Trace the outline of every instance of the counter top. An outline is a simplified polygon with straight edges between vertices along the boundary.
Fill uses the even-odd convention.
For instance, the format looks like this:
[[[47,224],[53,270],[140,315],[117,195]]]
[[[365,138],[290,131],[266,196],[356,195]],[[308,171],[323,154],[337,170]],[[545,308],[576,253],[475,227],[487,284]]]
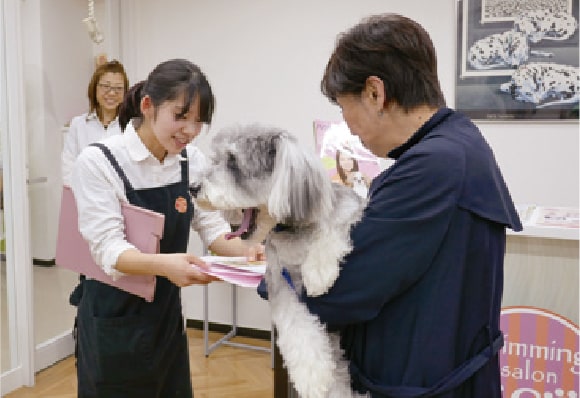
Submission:
[[[550,239],[575,240],[579,241],[580,230],[576,228],[547,227],[541,226],[529,226],[524,225],[523,231],[519,232],[515,232],[510,229],[507,229],[507,236],[515,236],[532,237]]]

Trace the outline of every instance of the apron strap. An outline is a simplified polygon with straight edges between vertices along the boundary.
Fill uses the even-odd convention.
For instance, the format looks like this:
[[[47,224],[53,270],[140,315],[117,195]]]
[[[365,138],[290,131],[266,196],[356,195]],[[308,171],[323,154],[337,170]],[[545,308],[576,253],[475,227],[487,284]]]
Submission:
[[[108,147],[101,143],[93,143],[89,145],[100,148],[103,152],[122,180],[124,184],[126,194],[127,193],[133,191],[133,188],[126,175],[120,166]]]
[[[486,347],[478,354],[465,362],[443,378],[430,387],[416,387],[398,386],[396,387],[376,385],[359,372],[358,368],[351,363],[351,371],[357,378],[369,391],[379,393],[392,398],[426,398],[435,396],[452,390],[460,385],[488,362],[492,358],[495,356],[504,343],[503,333],[500,332],[491,345]]]
[[[127,177],[125,173],[120,166],[108,147],[101,143],[92,143],[91,146],[97,147],[101,149],[124,183],[125,191],[129,192],[133,190],[133,188]],[[183,183],[188,187],[189,185],[189,172],[187,152],[184,148],[181,153],[183,159],[181,162],[181,177]]]
[[[187,150],[184,148],[181,153],[182,158],[180,164],[181,162],[181,178],[183,184],[184,182],[186,190],[187,191],[189,192],[189,171]]]

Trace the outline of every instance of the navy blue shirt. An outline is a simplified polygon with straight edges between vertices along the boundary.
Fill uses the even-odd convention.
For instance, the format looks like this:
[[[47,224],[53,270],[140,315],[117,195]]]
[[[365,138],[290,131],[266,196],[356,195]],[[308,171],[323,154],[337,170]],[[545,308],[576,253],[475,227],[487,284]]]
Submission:
[[[505,248],[505,227],[521,231],[520,221],[492,151],[478,129],[467,117],[443,107],[403,145],[387,154],[397,161],[374,180],[369,191],[369,202],[362,219],[351,231],[353,250],[345,259],[338,279],[328,293],[318,297],[303,297],[309,309],[331,330],[339,331],[346,357],[350,360],[353,386],[360,391],[371,391],[373,397],[409,397],[445,382],[447,377],[491,344],[500,335],[499,320],[503,281],[503,267]],[[501,398],[498,356],[493,355],[475,374],[450,392],[433,396],[450,398],[469,397]]]

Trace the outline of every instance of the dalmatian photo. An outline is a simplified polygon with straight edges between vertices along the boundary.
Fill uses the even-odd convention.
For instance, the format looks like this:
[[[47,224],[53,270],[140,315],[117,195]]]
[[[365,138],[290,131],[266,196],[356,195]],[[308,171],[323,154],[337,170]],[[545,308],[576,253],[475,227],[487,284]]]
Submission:
[[[458,49],[459,63],[456,96],[457,109],[473,118],[486,119],[578,119],[577,105],[580,101],[579,82],[580,69],[578,65],[579,16],[577,3],[560,0],[459,0]]]
[[[577,30],[577,22],[573,15],[563,12],[553,13],[549,10],[538,10],[521,13],[515,18],[513,29],[505,32],[490,35],[476,41],[469,49],[467,59],[472,68],[482,70],[500,68],[516,68],[528,61],[531,56],[540,57],[553,57],[554,53],[530,49],[530,43],[534,44],[544,40],[556,40],[561,41],[569,39]]]
[[[580,77],[578,68],[566,65],[561,65],[550,63],[530,63],[521,66],[514,72],[510,80],[500,86],[500,90],[511,95],[514,100],[533,103],[539,108],[540,107],[558,104],[580,102]]]
[[[485,37],[475,42],[470,48],[468,54],[468,63],[475,69],[481,70],[499,68],[507,68],[516,67],[528,60],[529,56],[529,45],[525,34],[520,32],[510,31],[494,34]]]
[[[569,39],[577,30],[577,22],[575,17],[569,13],[565,12],[553,12],[550,10],[535,10],[522,13],[517,16],[514,21],[514,30],[525,34],[529,41],[536,44],[542,40],[554,40],[561,41]]]
[[[211,166],[191,188],[197,204],[203,208],[218,209],[228,212],[244,210],[240,229],[232,234],[257,243],[265,241],[265,250],[268,265],[265,276],[272,319],[277,332],[277,343],[292,383],[301,398],[347,398],[361,396],[351,391],[348,365],[339,346],[338,337],[328,332],[319,319],[310,312],[300,299],[302,294],[313,296],[322,295],[331,288],[339,274],[341,261],[352,249],[349,235],[350,229],[362,216],[366,201],[350,188],[331,182],[320,159],[315,153],[300,146],[295,136],[282,129],[254,124],[242,127],[238,126],[223,129],[214,136],[211,142]]]

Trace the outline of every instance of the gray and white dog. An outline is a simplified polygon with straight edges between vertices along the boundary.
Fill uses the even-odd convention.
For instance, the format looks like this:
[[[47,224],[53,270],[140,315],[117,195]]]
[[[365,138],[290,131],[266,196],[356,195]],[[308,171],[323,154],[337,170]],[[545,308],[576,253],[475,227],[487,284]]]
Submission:
[[[341,261],[352,249],[349,233],[352,226],[360,220],[366,202],[351,189],[331,182],[319,158],[312,152],[301,147],[294,136],[284,130],[257,125],[238,126],[222,130],[212,140],[212,165],[202,177],[199,185],[192,186],[196,202],[202,207],[232,211],[243,209],[244,215],[240,230],[234,233],[257,243],[265,241],[267,264],[266,279],[272,319],[277,331],[277,343],[292,382],[299,395],[304,398],[343,398],[359,396],[351,391],[348,364],[344,359],[337,336],[330,334],[316,316],[311,313],[300,299],[302,293],[312,296],[324,294],[332,287],[339,273]],[[291,275],[292,287],[282,274],[284,268]]]

